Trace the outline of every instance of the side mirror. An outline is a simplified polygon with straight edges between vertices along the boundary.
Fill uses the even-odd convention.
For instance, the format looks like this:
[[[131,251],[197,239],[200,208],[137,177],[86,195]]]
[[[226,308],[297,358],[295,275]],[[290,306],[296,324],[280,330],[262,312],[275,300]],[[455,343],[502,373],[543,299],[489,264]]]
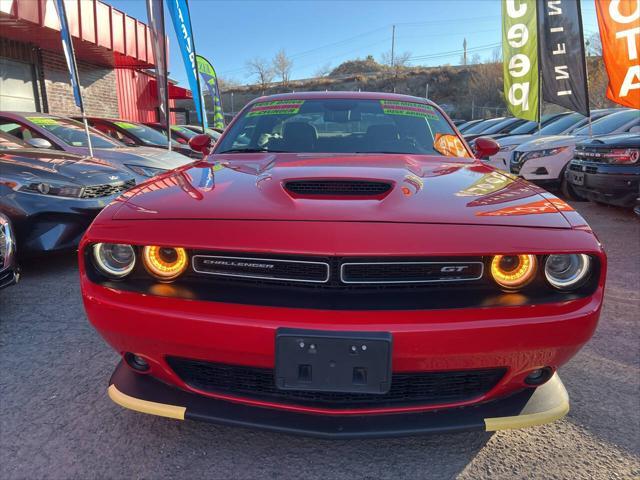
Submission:
[[[200,152],[205,156],[206,156],[210,153],[211,149],[212,140],[210,136],[206,134],[198,134],[191,138],[188,143],[191,149],[195,151]]]
[[[48,140],[41,138],[31,138],[27,140],[26,139],[26,143],[31,146],[35,148],[42,149],[49,149],[53,148],[53,146]]]
[[[490,157],[498,153],[500,149],[499,144],[494,140],[488,137],[479,137],[475,139],[474,155],[477,159],[481,159],[485,158]]]

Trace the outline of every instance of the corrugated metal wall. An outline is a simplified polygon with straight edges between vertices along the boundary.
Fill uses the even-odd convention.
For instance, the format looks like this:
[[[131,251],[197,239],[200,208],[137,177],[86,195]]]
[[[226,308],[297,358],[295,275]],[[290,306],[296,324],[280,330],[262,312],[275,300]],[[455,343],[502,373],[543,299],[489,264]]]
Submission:
[[[153,122],[158,121],[157,112],[157,97],[153,87],[150,81],[152,77],[144,72],[128,69],[116,69],[117,89],[120,118],[128,120],[142,122]],[[175,123],[175,113],[171,113],[171,122]],[[174,100],[169,101],[170,108],[174,107]]]

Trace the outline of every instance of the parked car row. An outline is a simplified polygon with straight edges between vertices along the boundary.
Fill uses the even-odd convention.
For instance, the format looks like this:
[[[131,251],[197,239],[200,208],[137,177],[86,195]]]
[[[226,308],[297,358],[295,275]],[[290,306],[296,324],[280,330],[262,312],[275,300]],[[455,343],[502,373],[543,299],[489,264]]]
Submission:
[[[545,187],[559,188],[566,198],[576,200],[591,200],[626,207],[636,206],[639,202],[640,165],[637,160],[640,149],[640,111],[632,109],[614,108],[591,111],[591,120],[577,113],[564,113],[543,117],[540,127],[536,122],[522,122],[513,118],[501,118],[469,122],[460,127],[465,138],[473,148],[476,138],[488,136],[499,142],[500,150],[497,154],[483,159],[489,165],[506,171]]]
[[[153,126],[115,119],[89,118],[93,154],[90,158],[85,127],[76,119],[41,113],[0,112],[0,288],[16,282],[20,276],[15,257],[75,248],[86,229],[100,211],[117,196],[136,185],[156,175],[192,162],[194,158],[201,158],[202,154],[190,149],[186,141],[174,140],[170,151],[167,137]],[[184,126],[175,126],[175,132],[183,138],[190,138],[198,134]],[[214,142],[220,135],[213,130],[210,134]]]

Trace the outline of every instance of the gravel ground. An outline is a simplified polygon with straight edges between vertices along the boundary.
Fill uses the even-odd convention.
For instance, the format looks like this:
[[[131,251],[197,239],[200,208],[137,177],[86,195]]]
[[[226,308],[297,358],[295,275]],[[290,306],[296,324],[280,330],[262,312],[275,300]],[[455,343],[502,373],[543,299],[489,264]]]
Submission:
[[[0,477],[4,479],[129,478],[213,478],[238,479],[287,478],[468,478],[640,478],[640,220],[630,212],[581,202],[575,206],[587,218],[607,248],[610,264],[605,306],[595,337],[560,373],[572,399],[572,410],[565,419],[542,427],[492,434],[472,433],[385,440],[325,441],[191,422],[180,422],[131,412],[114,405],[106,395],[107,380],[118,359],[86,321],[81,302],[75,258],[72,254],[43,259],[25,265],[22,283],[0,292]]]

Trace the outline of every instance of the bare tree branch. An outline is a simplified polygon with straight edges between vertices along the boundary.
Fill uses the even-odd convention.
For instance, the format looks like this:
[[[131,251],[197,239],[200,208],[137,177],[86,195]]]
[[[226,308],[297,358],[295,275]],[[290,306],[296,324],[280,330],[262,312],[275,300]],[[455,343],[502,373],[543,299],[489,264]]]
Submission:
[[[285,85],[289,82],[290,78],[291,71],[293,66],[293,62],[287,55],[284,49],[280,49],[273,59],[272,66],[273,70],[277,76],[281,79],[283,85]]]
[[[260,57],[256,57],[246,62],[246,68],[250,77],[256,76],[263,92],[267,87],[269,83],[273,80],[274,75],[274,71],[268,61]]]

